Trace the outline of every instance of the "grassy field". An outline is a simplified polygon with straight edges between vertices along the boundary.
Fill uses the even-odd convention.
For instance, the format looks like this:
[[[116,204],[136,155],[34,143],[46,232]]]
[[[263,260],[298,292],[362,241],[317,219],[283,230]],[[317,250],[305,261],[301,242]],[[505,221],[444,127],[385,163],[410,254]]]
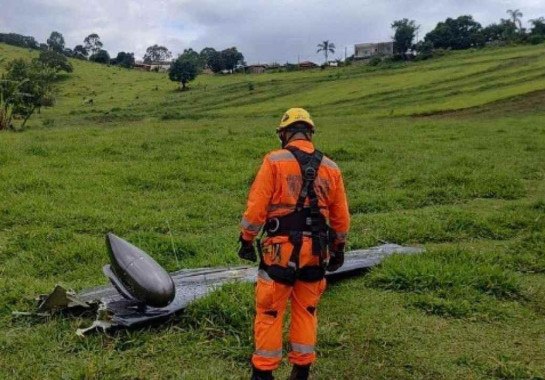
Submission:
[[[418,257],[393,257],[364,277],[332,285],[320,303],[319,360],[314,370],[315,379],[545,379],[545,49],[543,45],[451,53],[430,61],[376,68],[363,66],[264,75],[201,76],[183,93],[164,74],[146,73],[74,61],[74,73],[60,82],[57,105],[32,118],[25,133],[0,133],[0,378],[238,379],[247,377],[252,344],[253,286],[235,284],[197,303],[175,321],[164,326],[79,338],[73,333],[78,326],[90,324],[91,318],[12,319],[11,311],[32,309],[34,295],[50,291],[56,282],[77,290],[106,282],[100,269],[108,260],[102,235],[111,230],[146,250],[168,269],[241,263],[236,255],[239,222],[249,185],[263,155],[278,145],[273,129],[284,110],[292,106],[308,107],[318,124],[317,145],[339,163],[345,177],[353,220],[349,244],[352,249],[388,242],[424,246],[428,252]],[[0,44],[0,57],[31,57],[27,51]],[[290,367],[282,365],[278,378],[286,377]]]

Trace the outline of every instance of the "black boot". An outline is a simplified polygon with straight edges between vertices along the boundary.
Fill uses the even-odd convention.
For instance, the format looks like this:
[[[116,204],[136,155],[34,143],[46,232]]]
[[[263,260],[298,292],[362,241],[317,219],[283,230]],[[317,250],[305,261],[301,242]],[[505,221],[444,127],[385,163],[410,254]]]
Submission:
[[[302,365],[294,365],[290,376],[289,380],[307,380],[309,376],[310,366],[311,365],[300,366]]]
[[[252,367],[252,375],[251,380],[274,380],[274,378],[272,374],[272,371],[266,371],[260,370],[254,367]]]

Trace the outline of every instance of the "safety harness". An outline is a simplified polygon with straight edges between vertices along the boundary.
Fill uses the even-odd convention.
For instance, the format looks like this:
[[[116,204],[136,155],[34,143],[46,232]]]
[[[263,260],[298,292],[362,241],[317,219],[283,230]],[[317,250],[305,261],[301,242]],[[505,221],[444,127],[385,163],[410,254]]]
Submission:
[[[325,262],[329,238],[329,228],[326,219],[320,211],[318,197],[315,190],[314,183],[324,154],[317,150],[310,154],[291,146],[284,148],[289,150],[294,156],[299,164],[303,182],[294,211],[284,216],[268,219],[263,230],[269,237],[278,236],[288,236],[293,248],[287,268],[276,264],[268,265],[264,263],[260,240],[257,244],[260,256],[260,268],[266,271],[273,280],[289,285],[293,285],[297,279],[308,282],[320,281],[325,276]],[[304,236],[310,235],[312,239],[312,254],[320,257],[320,264],[316,266],[309,266],[299,267],[299,258]],[[305,202],[308,198],[310,207],[305,207]]]

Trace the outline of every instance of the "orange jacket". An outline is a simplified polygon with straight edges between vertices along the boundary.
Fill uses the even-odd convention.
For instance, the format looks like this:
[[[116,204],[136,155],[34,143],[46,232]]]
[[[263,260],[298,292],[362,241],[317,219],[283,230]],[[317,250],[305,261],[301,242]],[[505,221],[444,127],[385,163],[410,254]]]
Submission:
[[[262,165],[250,190],[246,210],[240,223],[244,240],[252,241],[260,231],[267,219],[288,214],[294,211],[303,181],[301,175],[300,166],[291,152],[285,149],[274,151],[266,155]],[[321,211],[337,234],[339,240],[344,242],[350,223],[350,218],[342,175],[337,165],[330,159],[324,156],[314,184]],[[315,152],[312,142],[304,140],[296,140],[288,144],[308,153]]]

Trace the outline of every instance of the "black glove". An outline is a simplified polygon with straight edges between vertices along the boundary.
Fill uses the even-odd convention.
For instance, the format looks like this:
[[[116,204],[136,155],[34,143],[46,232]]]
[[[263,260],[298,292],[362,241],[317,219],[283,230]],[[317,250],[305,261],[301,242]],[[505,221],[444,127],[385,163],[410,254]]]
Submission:
[[[333,245],[332,249],[329,251],[330,255],[328,264],[326,268],[328,272],[333,272],[339,269],[344,263],[344,257],[345,243],[338,243]]]
[[[240,241],[241,245],[238,252],[238,256],[243,259],[255,262],[257,261],[257,257],[255,248],[252,241],[243,240],[242,233],[239,238],[239,243]]]

